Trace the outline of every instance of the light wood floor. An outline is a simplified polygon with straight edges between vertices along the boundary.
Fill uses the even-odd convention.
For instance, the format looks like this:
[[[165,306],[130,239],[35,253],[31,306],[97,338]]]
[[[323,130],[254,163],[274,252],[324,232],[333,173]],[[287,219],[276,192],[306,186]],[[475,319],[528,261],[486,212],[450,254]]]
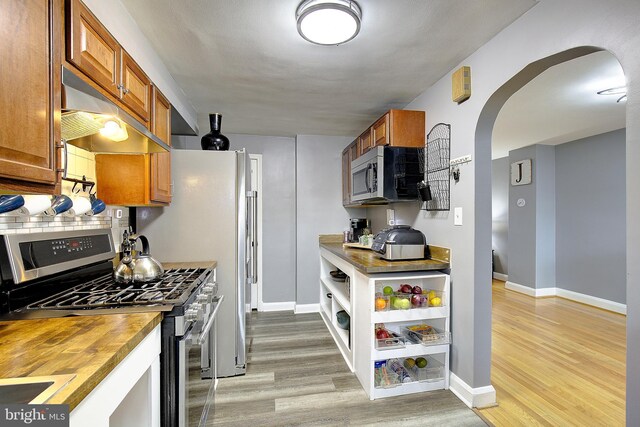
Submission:
[[[492,366],[491,381],[497,392],[498,407],[480,410],[481,415],[497,426],[625,426],[625,317],[620,315],[556,297],[538,299],[504,289],[504,282],[493,281]]]
[[[318,313],[294,315],[291,311],[271,313],[253,313],[247,336],[250,341],[247,375],[221,379],[216,395],[214,425],[245,426],[290,426],[311,425],[315,426],[372,425],[405,426],[485,426],[484,422],[449,391],[440,391],[369,401],[357,378],[349,370]]]

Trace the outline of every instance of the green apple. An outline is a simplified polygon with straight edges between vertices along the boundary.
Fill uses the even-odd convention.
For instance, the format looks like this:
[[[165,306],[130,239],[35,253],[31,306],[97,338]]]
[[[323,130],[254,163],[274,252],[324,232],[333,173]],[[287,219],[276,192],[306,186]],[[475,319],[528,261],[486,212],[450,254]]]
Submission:
[[[385,286],[383,289],[383,294],[385,295],[389,295],[393,294],[393,288],[390,286]]]

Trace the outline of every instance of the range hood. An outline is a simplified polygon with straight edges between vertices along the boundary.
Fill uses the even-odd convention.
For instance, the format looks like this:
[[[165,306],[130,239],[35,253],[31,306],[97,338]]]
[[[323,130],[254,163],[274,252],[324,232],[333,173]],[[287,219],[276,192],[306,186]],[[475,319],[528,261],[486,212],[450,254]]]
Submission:
[[[145,127],[125,111],[117,106],[93,87],[67,68],[62,67],[62,99],[61,136],[67,143],[94,153],[110,153],[133,154],[166,152],[170,151],[170,147],[153,134]]]

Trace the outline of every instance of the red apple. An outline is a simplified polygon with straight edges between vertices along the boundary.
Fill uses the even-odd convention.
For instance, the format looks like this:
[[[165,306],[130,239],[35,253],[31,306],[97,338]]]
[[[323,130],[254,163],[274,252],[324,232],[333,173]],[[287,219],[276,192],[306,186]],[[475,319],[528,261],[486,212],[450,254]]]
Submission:
[[[422,288],[419,286],[414,286],[411,292],[414,294],[422,294]]]
[[[413,296],[412,294],[411,300],[412,306],[416,307],[420,307],[423,306],[426,301],[426,299],[423,295],[419,294],[414,294]]]
[[[379,339],[385,339],[390,338],[390,336],[389,332],[385,329],[379,329],[377,330],[376,331],[376,338]]]
[[[400,288],[399,292],[404,293],[411,293],[412,289],[410,285],[408,284],[402,284],[400,287]]]

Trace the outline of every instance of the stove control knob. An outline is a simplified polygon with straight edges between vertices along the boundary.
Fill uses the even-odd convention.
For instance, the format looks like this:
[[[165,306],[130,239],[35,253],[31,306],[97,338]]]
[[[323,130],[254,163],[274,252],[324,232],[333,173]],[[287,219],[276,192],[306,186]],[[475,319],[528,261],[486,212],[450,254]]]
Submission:
[[[202,289],[202,292],[206,294],[211,295],[215,294],[217,290],[217,284],[214,282],[210,282],[206,284],[205,284]]]
[[[184,314],[185,321],[190,322],[196,321],[198,315],[197,310],[195,310],[191,308],[190,308],[186,310]]]
[[[185,320],[190,321],[199,321],[203,319],[203,314],[204,316],[202,305],[198,303],[192,303],[187,309],[185,312]]]
[[[211,302],[211,296],[203,292],[201,294],[197,295],[196,300],[197,303],[202,304],[206,304],[210,302]]]

